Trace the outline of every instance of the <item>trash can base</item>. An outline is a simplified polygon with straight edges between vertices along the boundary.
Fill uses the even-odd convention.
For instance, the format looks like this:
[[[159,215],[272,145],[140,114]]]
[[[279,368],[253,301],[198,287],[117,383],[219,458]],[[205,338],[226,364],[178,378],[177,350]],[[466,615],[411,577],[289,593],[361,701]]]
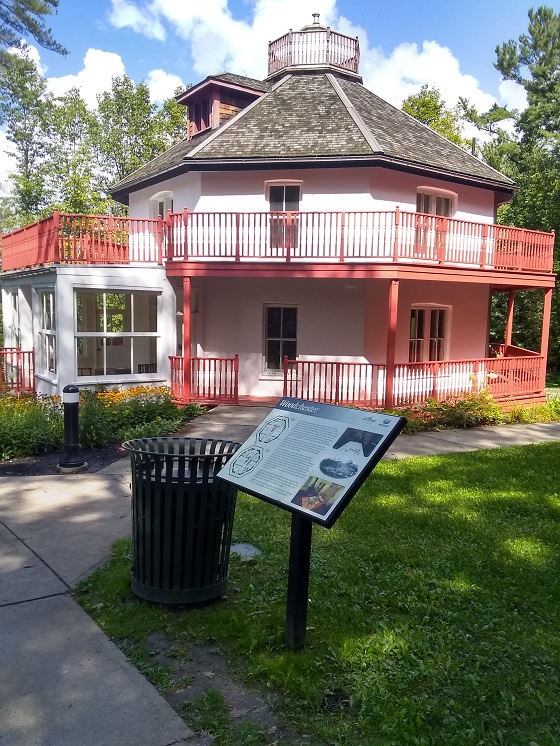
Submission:
[[[226,594],[228,583],[228,577],[213,585],[197,589],[163,589],[145,585],[133,578],[131,582],[131,589],[134,594],[147,601],[175,605],[201,605],[217,599]]]

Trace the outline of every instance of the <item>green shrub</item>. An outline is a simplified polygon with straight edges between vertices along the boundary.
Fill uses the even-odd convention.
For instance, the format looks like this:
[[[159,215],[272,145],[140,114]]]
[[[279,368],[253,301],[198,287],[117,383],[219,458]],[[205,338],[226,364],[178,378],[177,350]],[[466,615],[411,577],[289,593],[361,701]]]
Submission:
[[[79,418],[79,439],[81,448],[95,448],[137,437],[155,437],[176,432],[183,423],[203,413],[205,409],[195,404],[180,408],[171,401],[169,388],[140,386],[123,390],[100,387],[93,390],[82,390],[80,395]],[[64,441],[64,429],[63,406],[60,397],[34,396],[15,396],[0,397],[0,461],[50,451],[62,448]]]
[[[0,397],[0,459],[4,460],[47,452],[61,447],[64,439],[63,428],[62,406],[59,397],[7,396]]]
[[[499,424],[504,421],[504,414],[491,395],[484,391],[474,393],[466,393],[440,401],[429,397],[425,402],[391,410],[391,413],[401,415],[407,418],[406,432],[416,432],[426,430],[453,428],[460,428]]]

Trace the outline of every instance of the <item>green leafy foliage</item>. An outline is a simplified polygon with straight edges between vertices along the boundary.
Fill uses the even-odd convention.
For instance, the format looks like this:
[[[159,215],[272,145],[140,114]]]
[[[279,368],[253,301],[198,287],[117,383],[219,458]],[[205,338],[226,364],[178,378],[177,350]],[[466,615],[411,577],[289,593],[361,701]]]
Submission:
[[[24,396],[17,397],[9,396],[0,396],[0,460],[6,460],[23,456],[42,453],[62,447],[64,438],[62,411],[59,399],[49,397],[39,398]]]
[[[463,139],[461,125],[461,110],[458,104],[452,109],[447,108],[439,90],[430,87],[425,83],[419,93],[411,95],[404,100],[401,106],[402,110],[428,126],[444,137],[456,144],[463,147],[469,147],[470,143]]]
[[[0,204],[0,210],[6,218],[2,223],[5,231],[33,222],[56,209],[77,214],[122,214],[126,208],[106,196],[109,187],[186,136],[187,108],[170,99],[159,108],[151,102],[146,83],[135,84],[128,76],[114,77],[110,90],[99,96],[97,110],[90,110],[76,88],[57,98],[48,93],[46,80],[24,47],[20,53],[4,53],[0,61],[0,122],[5,124],[8,138],[14,147],[15,170],[10,178],[12,191]]]
[[[406,431],[413,432],[423,430],[473,427],[503,423],[507,416],[489,393],[483,391],[475,393],[466,393],[440,401],[429,397],[425,402],[393,410],[390,413],[398,414],[407,418]]]
[[[482,130],[495,136],[493,141],[481,147],[481,154],[488,163],[512,178],[516,183],[517,189],[512,201],[498,209],[499,223],[545,231],[556,230],[555,259],[555,272],[560,268],[559,248],[560,224],[560,76],[560,14],[547,6],[529,9],[527,32],[496,47],[496,67],[504,80],[514,81],[524,88],[527,98],[527,107],[519,112],[496,107],[481,115],[462,98],[463,115]],[[518,345],[535,350],[535,340],[539,339],[540,321],[534,312],[534,300],[538,293],[516,294],[516,315],[514,329]],[[560,296],[554,292],[553,300],[549,352],[549,367],[560,371]],[[515,122],[516,134],[512,136],[499,126],[500,121],[510,118]],[[490,336],[497,334],[495,326]],[[499,301],[494,309],[502,308]],[[498,313],[498,324],[503,321]]]
[[[138,437],[153,437],[172,434],[185,422],[201,414],[205,410],[194,404],[179,409],[171,400],[169,390],[164,387],[136,387],[124,391],[99,389],[95,391],[85,390],[81,392],[79,413],[80,445],[85,448],[94,448]],[[0,400],[0,456],[2,460],[41,453],[62,448],[64,441],[63,407],[60,397],[24,397],[2,396]]]
[[[67,55],[67,50],[55,41],[50,30],[45,26],[45,16],[51,15],[58,8],[59,0],[4,0],[0,4],[0,45],[4,47],[19,47],[21,43],[21,37],[31,35],[40,46],[63,55]]]

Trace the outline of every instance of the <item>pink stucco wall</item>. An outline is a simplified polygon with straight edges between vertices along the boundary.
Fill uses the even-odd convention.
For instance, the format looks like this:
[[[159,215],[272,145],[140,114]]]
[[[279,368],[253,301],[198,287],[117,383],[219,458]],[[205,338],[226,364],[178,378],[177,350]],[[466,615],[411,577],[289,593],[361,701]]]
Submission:
[[[193,321],[193,341],[199,354],[211,357],[230,357],[237,353],[240,360],[240,393],[261,396],[282,395],[281,378],[263,372],[263,310],[266,303],[298,307],[298,357],[304,360],[333,360],[384,363],[386,359],[386,334],[388,307],[388,280],[329,280],[300,278],[290,279],[225,279],[207,278],[197,280],[202,301]],[[450,330],[449,359],[466,359],[486,356],[489,287],[472,284],[400,281],[396,362],[407,362],[408,351],[410,307],[415,304],[439,304],[450,308]]]
[[[150,213],[149,200],[164,190],[173,194],[174,211],[181,211],[184,207],[201,212],[254,211],[267,211],[269,206],[265,194],[266,180],[285,179],[302,180],[302,196],[300,206],[301,211],[351,211],[394,210],[398,204],[403,210],[416,211],[416,193],[419,186],[438,187],[455,192],[458,196],[456,218],[479,222],[492,222],[494,214],[494,197],[492,191],[441,180],[380,168],[365,167],[361,168],[329,168],[302,170],[284,170],[202,173],[187,173],[133,193],[130,197],[130,214],[134,217],[148,217]]]

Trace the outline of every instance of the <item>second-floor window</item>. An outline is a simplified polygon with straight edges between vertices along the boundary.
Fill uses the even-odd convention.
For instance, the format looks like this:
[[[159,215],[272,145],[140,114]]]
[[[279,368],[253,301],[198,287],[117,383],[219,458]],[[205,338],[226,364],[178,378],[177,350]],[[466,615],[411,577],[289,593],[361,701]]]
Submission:
[[[416,211],[420,213],[442,216],[443,217],[452,217],[456,208],[457,195],[452,192],[420,187],[417,192],[416,207]]]
[[[409,350],[409,362],[418,362],[437,361],[446,359],[449,318],[449,309],[444,307],[412,307],[410,317]]]
[[[269,208],[271,213],[270,222],[270,233],[269,237],[271,249],[290,249],[298,245],[298,215],[284,215],[285,212],[298,212],[300,208],[301,188],[299,184],[268,184],[268,192]]]

